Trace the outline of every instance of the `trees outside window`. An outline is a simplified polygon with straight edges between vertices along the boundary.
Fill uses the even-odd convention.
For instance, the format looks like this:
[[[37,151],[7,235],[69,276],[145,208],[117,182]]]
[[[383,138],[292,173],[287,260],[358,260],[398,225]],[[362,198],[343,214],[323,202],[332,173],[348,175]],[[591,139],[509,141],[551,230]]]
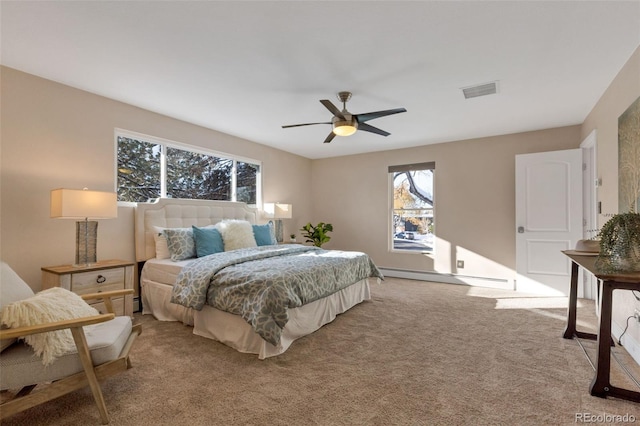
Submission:
[[[400,250],[426,252],[432,252],[435,243],[434,186],[435,162],[396,166],[390,166],[389,171],[391,182],[392,199],[390,233],[391,231],[392,250]]]
[[[130,138],[117,136],[117,193],[119,201],[145,202],[151,199],[160,197],[161,191],[161,145]]]
[[[157,140],[150,137],[137,137],[123,134],[117,136],[117,192],[119,201],[146,202],[157,197],[241,201],[251,205],[257,205],[260,192],[260,165],[258,161],[253,162],[215,153]]]
[[[218,200],[232,200],[232,192],[233,160],[170,147],[167,147],[167,197],[176,198]]]
[[[238,161],[236,171],[236,200],[252,205],[257,205],[258,187],[256,183],[259,179],[260,165]]]

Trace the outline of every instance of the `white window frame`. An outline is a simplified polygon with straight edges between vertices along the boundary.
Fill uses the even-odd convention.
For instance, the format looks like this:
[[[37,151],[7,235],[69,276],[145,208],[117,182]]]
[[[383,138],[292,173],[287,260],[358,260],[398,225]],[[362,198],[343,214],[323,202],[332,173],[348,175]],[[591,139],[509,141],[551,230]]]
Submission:
[[[119,128],[114,128],[114,156],[115,160],[114,169],[114,183],[116,193],[118,189],[118,138],[121,137],[143,141],[161,146],[160,163],[161,163],[160,190],[160,197],[165,199],[167,193],[166,152],[166,148],[169,147],[192,152],[205,155],[232,160],[231,195],[231,201],[237,201],[237,180],[236,171],[238,162],[254,164],[258,166],[258,170],[256,178],[256,204],[249,204],[250,206],[258,208],[262,205],[262,172],[263,166],[261,161],[254,159],[208,149],[184,143]]]
[[[437,224],[435,183],[436,179],[436,175],[435,171],[436,167],[435,162],[425,162],[423,163],[411,164],[396,166],[389,166],[387,171],[388,177],[388,204],[389,206],[387,224],[388,222],[388,252],[412,255],[418,255],[431,257],[435,257],[436,247],[436,228]],[[398,168],[406,168],[407,171],[412,170],[433,170],[433,181],[432,185],[433,201],[433,216],[434,220],[433,225],[433,243],[432,250],[411,250],[394,248],[394,241],[395,231],[393,222],[394,210],[394,171]]]

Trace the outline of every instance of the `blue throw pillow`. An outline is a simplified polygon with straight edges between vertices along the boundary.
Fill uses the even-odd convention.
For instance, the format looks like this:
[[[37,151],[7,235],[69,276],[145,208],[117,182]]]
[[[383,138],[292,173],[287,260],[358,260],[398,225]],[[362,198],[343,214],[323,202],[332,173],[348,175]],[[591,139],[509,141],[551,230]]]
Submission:
[[[216,253],[224,252],[224,245],[222,236],[218,230],[214,228],[201,228],[194,226],[192,226],[194,236],[196,256],[201,257]]]
[[[258,246],[271,245],[277,244],[273,227],[273,222],[268,223],[263,225],[253,225],[253,231],[256,242]]]

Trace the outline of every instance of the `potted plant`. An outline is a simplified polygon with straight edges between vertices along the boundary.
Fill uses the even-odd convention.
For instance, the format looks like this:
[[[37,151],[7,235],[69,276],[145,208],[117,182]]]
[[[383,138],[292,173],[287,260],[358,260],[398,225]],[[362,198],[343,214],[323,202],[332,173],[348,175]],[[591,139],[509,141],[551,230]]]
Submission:
[[[595,265],[599,271],[606,274],[610,274],[620,272],[635,272],[640,271],[640,213],[628,212],[629,213],[616,214],[604,224],[598,235],[600,239],[600,253]]]
[[[306,242],[311,242],[315,246],[320,247],[324,244],[328,242],[331,238],[326,234],[334,230],[331,224],[321,222],[314,226],[310,223],[306,224],[302,229],[301,227],[302,235],[306,238]]]
[[[290,242],[296,242],[296,234],[292,233],[291,235],[290,233]]]

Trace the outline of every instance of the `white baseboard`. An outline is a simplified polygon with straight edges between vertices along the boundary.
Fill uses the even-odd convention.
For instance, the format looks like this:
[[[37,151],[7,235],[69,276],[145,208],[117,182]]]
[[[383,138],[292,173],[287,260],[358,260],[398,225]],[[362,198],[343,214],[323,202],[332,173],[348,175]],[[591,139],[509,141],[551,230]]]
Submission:
[[[515,290],[514,280],[500,279],[450,274],[446,274],[434,272],[413,271],[382,267],[378,269],[386,276],[391,277],[446,283],[481,287],[485,287],[508,290]]]
[[[622,339],[623,348],[627,351],[636,362],[636,363],[640,365],[640,343],[636,341],[633,337],[626,333],[625,334]],[[623,329],[614,322],[612,324],[612,333],[616,339],[620,339],[619,338],[623,331]]]

